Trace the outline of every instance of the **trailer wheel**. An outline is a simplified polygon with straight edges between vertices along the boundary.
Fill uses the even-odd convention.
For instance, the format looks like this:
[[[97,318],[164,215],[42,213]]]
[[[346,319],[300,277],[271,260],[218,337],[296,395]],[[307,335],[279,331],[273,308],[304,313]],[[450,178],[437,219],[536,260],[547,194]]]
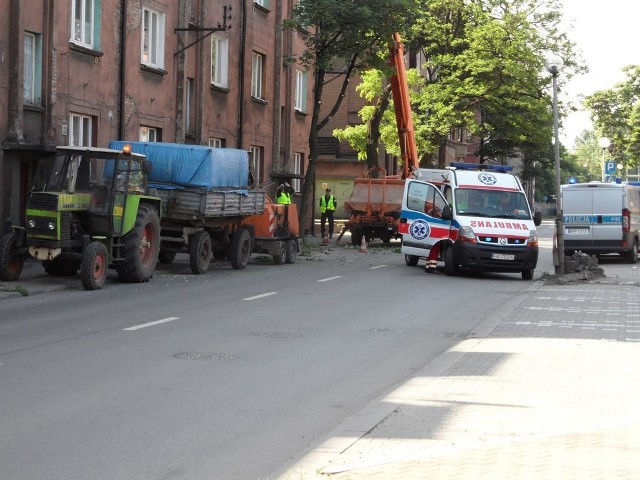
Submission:
[[[419,257],[418,256],[405,254],[405,262],[407,266],[413,267],[417,266],[419,261]]]
[[[521,275],[523,280],[531,280],[533,279],[534,271],[533,269],[522,270]]]
[[[454,262],[453,247],[448,247],[445,252],[444,258],[445,268],[445,274],[448,276],[454,276],[458,274],[458,266]]]
[[[251,242],[251,236],[248,230],[244,228],[235,233],[232,240],[231,245],[230,259],[233,269],[244,269],[248,264],[251,254],[252,249]]]
[[[211,258],[211,237],[207,231],[197,231],[192,237],[190,244],[190,265],[192,273],[197,274],[201,274],[205,273],[209,266]]]
[[[292,264],[296,262],[297,256],[297,242],[291,239],[286,241],[286,250],[285,263]]]
[[[102,242],[96,241],[92,241],[87,247],[84,253],[80,268],[82,284],[85,290],[98,290],[102,288],[106,281],[108,265],[109,264],[107,247]]]
[[[160,245],[160,228],[158,215],[155,209],[149,205],[141,204],[137,216],[134,228],[123,237],[124,249],[124,261],[117,264],[116,269],[121,280],[130,283],[147,282],[152,276],[157,264]]]
[[[627,262],[633,264],[637,263],[638,259],[637,260],[638,254],[638,242],[639,241],[635,240],[634,241],[632,249],[627,252],[626,257]]]
[[[18,280],[22,272],[24,264],[24,258],[23,258],[17,254],[17,234],[14,232],[10,232],[0,237],[0,280],[7,281],[13,281]]]
[[[164,250],[160,250],[158,257],[159,262],[163,264],[171,264],[175,258],[176,256],[176,252],[174,251]]]

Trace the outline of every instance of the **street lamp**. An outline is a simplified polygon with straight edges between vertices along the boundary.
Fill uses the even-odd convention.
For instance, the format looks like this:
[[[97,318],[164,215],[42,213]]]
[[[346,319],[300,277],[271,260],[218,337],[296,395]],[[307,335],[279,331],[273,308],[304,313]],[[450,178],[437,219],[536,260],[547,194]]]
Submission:
[[[609,148],[611,146],[611,142],[609,138],[603,137],[599,139],[599,144],[602,149],[602,177],[601,181],[604,182],[606,181],[606,165],[605,150]]]
[[[564,275],[564,241],[563,220],[561,190],[560,157],[559,124],[558,119],[557,79],[559,68],[561,62],[554,60],[547,63],[547,69],[552,76],[553,104],[554,140],[554,151],[556,175],[556,227],[557,249],[557,256],[556,275]]]

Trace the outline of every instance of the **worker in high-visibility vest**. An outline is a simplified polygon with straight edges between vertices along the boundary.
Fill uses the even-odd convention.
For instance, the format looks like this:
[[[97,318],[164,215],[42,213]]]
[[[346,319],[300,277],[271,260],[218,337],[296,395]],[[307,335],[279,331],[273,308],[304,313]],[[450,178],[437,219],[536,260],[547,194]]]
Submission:
[[[278,204],[291,204],[291,194],[289,190],[289,185],[286,181],[285,184],[281,184],[276,192],[276,196],[275,201]]]
[[[322,238],[324,238],[325,231],[325,227],[328,219],[329,235],[331,239],[334,231],[334,216],[336,208],[337,203],[336,199],[331,192],[331,188],[327,188],[325,194],[321,197],[320,201],[321,221],[321,230]]]

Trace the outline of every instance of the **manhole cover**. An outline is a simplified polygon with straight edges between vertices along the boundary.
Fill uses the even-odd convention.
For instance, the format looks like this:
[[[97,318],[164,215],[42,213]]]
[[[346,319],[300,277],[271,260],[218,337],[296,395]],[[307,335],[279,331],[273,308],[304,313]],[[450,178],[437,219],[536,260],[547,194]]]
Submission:
[[[193,352],[186,353],[178,353],[173,356],[180,359],[197,360],[233,360],[239,357],[235,356],[237,355],[222,353]]]
[[[287,332],[283,332],[261,331],[250,332],[251,335],[266,337],[275,338],[302,338],[304,335],[295,333]]]

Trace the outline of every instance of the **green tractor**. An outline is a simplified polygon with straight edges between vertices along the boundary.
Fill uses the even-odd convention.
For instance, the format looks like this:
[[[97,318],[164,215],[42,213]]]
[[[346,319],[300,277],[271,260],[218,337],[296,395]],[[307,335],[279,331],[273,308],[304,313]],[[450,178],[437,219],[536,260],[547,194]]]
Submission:
[[[151,165],[143,155],[131,153],[127,144],[122,151],[100,148],[78,147],[58,147],[44,184],[33,188],[28,201],[24,227],[12,226],[12,231],[0,237],[0,281],[14,281],[19,279],[26,259],[31,257],[42,262],[45,271],[51,275],[68,276],[75,275],[79,269],[83,287],[88,291],[102,288],[106,280],[108,268],[114,268],[122,282],[147,282],[154,273],[159,253],[160,239],[159,213],[161,206],[161,199],[148,194],[147,178]]]

